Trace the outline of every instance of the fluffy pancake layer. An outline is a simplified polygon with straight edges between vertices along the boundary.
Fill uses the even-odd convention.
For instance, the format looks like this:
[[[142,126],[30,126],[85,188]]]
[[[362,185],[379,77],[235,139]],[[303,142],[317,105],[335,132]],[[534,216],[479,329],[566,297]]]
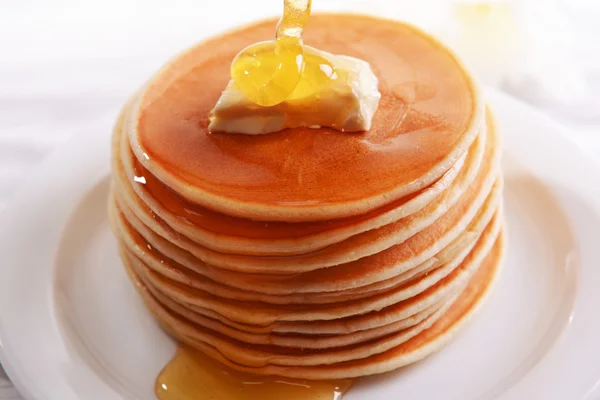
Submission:
[[[484,104],[469,74],[453,54],[434,39],[410,26],[394,21],[355,15],[313,15],[305,33],[304,41],[324,51],[356,57],[368,61],[377,76],[382,96],[370,130],[356,135],[333,131],[329,128],[313,129],[308,128],[290,129],[271,135],[243,135],[209,134],[208,115],[229,79],[228,65],[242,47],[270,38],[277,21],[265,21],[202,43],[171,61],[155,76],[133,102],[127,129],[132,148],[140,164],[169,188],[192,203],[231,216],[260,221],[313,222],[361,215],[421,190],[436,181],[458,161],[476,137],[484,119]],[[336,178],[335,187],[330,184],[332,176]]]

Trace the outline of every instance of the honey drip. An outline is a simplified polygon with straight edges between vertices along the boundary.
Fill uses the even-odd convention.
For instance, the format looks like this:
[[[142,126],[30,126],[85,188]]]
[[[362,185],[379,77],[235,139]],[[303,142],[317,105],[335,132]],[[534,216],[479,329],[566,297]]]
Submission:
[[[238,88],[252,101],[261,106],[274,106],[286,100],[297,100],[309,98],[318,100],[318,93],[336,80],[346,78],[343,69],[336,70],[333,60],[329,59],[325,55],[303,45],[302,33],[310,15],[312,0],[284,0],[284,13],[277,27],[275,40],[257,43],[246,48],[237,55],[231,66],[231,76]]]
[[[350,379],[330,381],[311,381],[268,376],[252,375],[236,371],[224,366],[195,350],[185,346],[180,346],[175,356],[159,375],[156,381],[155,390],[158,399],[163,400],[339,400],[352,383]]]

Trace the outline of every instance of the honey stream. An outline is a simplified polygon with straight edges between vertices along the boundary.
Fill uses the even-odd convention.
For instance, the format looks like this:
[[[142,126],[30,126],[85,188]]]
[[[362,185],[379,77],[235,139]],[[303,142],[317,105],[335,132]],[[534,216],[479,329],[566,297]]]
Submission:
[[[299,100],[303,99],[318,100],[318,93],[333,82],[339,79],[345,79],[347,75],[343,69],[336,70],[334,62],[325,55],[303,45],[302,33],[310,15],[312,0],[284,0],[284,13],[277,27],[275,40],[262,42],[251,45],[240,52],[233,61],[231,67],[231,76],[237,86],[250,100],[261,106],[274,106],[286,100]]]

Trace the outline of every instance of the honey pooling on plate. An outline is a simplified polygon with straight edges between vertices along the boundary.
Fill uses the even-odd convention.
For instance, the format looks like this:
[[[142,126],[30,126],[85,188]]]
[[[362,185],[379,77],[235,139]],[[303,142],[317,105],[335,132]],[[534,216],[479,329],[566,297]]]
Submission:
[[[286,100],[296,100],[315,96],[333,81],[342,78],[341,71],[336,71],[333,62],[310,48],[304,47],[302,39],[302,33],[310,15],[312,0],[284,0],[284,13],[277,27],[275,40],[257,43],[250,46],[241,51],[232,62],[231,71],[231,76],[240,91],[255,103],[261,106],[274,106]]]
[[[195,350],[185,346],[180,346],[173,360],[165,367],[156,380],[155,389],[157,397],[161,400],[338,400],[353,382],[349,379],[320,381],[315,381],[292,379],[273,376],[262,376],[247,374],[230,369]]]

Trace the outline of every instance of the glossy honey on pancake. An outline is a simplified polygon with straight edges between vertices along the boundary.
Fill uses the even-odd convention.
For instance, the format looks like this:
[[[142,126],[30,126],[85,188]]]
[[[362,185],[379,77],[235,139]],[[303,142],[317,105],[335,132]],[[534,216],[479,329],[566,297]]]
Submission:
[[[238,254],[225,254],[200,245],[175,230],[150,209],[127,185],[125,180],[117,180],[117,195],[124,209],[129,209],[155,232],[160,233],[165,239],[191,252],[204,261],[213,265],[244,272],[271,273],[292,273],[303,272],[296,269],[302,267],[303,270],[312,269],[349,262],[380,251],[404,240],[419,230],[432,223],[449,207],[459,200],[461,196],[477,176],[486,174],[497,159],[493,144],[489,144],[486,149],[488,157],[486,164],[479,169],[487,136],[482,132],[474,145],[472,153],[467,161],[468,165],[448,187],[417,212],[399,220],[354,236],[320,250],[288,257],[255,257]]]
[[[232,274],[207,265],[200,266],[191,259],[181,258],[175,253],[171,253],[180,265],[212,280],[234,286],[244,290],[265,293],[289,295],[307,292],[307,296],[320,290],[332,292],[346,290],[360,293],[363,286],[367,292],[377,289],[383,289],[403,280],[406,274],[413,268],[424,265],[425,269],[435,266],[438,260],[433,258],[442,252],[440,256],[441,261],[451,256],[457,245],[460,252],[460,244],[464,239],[468,245],[469,236],[463,239],[459,237],[469,225],[477,213],[481,211],[481,205],[489,193],[485,190],[478,198],[477,204],[466,214],[461,214],[459,229],[449,223],[444,224],[436,230],[442,233],[439,237],[434,236],[427,230],[395,248],[395,258],[379,264],[374,263],[358,262],[305,273],[281,277],[258,274]],[[144,258],[144,254],[152,253],[157,256],[159,263],[173,266],[169,264],[169,258],[161,256],[159,251],[163,251],[165,245],[153,240],[148,242],[125,224],[123,214],[119,214],[119,230],[130,249]],[[501,190],[500,186],[495,189],[495,197],[499,196]],[[239,277],[239,286],[234,280]],[[451,218],[448,222],[455,222]]]
[[[467,210],[461,208],[450,214],[451,210],[443,217],[438,226],[427,229],[393,248],[393,257],[385,257],[379,261],[380,254],[373,255],[370,260],[361,259],[356,262],[305,273],[289,276],[285,279],[259,274],[236,274],[248,284],[245,288],[241,283],[240,288],[264,293],[266,284],[278,289],[276,294],[285,294],[288,287],[287,294],[319,291],[313,289],[327,287],[326,291],[335,291],[355,288],[393,278],[430,259],[454,241],[465,229],[480,210],[491,188],[491,183],[480,192],[473,190]],[[214,280],[231,284],[233,279],[231,273],[225,275],[216,273],[220,269],[200,264],[191,257],[179,257],[175,248],[170,248],[176,252],[168,253],[169,257],[198,273]],[[164,252],[165,243],[159,243],[155,235],[145,246],[143,241],[128,240],[129,245],[133,250],[156,251]],[[138,230],[144,228],[129,215],[129,221],[134,223]],[[250,283],[260,281],[261,289],[254,290]],[[497,198],[502,187],[496,187],[495,192]],[[120,214],[120,219],[124,226],[124,215]],[[127,235],[126,228],[121,230]],[[310,290],[301,290],[307,286]]]
[[[361,287],[355,287],[326,294],[310,293],[297,293],[286,296],[276,296],[254,291],[247,285],[241,285],[242,291],[222,285],[212,279],[207,278],[190,270],[173,260],[160,253],[157,249],[162,247],[154,241],[149,243],[142,237],[123,220],[119,219],[116,224],[127,247],[156,271],[181,283],[225,297],[241,300],[257,300],[272,303],[323,303],[348,300],[367,296],[376,292],[399,284],[434,268],[447,260],[449,261],[470,245],[485,225],[478,228],[477,224],[472,224],[449,245],[436,255],[430,258],[417,267],[405,271],[394,277]],[[255,280],[265,279],[262,275],[257,276],[245,275],[248,280]],[[372,273],[376,268],[372,266],[363,270],[365,274]],[[301,275],[294,275],[294,281],[300,281],[307,280]],[[223,283],[229,284],[232,279],[223,278],[218,280]],[[331,267],[333,268],[343,270],[343,266]],[[412,243],[412,249],[418,248]],[[358,281],[356,275],[354,281]],[[287,283],[292,284],[291,280]]]
[[[321,250],[305,254],[286,257],[256,257],[216,252],[194,243],[182,235],[175,233],[155,215],[149,211],[143,212],[138,209],[138,214],[126,204],[126,199],[120,198],[121,193],[117,191],[117,198],[120,202],[121,211],[127,214],[129,221],[135,225],[137,230],[148,240],[148,236],[157,233],[179,247],[188,251],[203,262],[215,266],[240,272],[271,274],[295,274],[352,262],[373,264],[373,257],[392,259],[393,252],[398,250],[396,245],[405,241],[420,231],[448,223],[449,214],[459,217],[470,207],[471,197],[481,186],[490,187],[494,179],[493,173],[498,167],[497,134],[490,132],[491,136],[484,162],[477,172],[477,177],[466,177],[475,179],[474,183],[467,179],[457,180],[445,191],[418,212],[388,225],[359,234]],[[455,213],[444,213],[449,207]],[[139,222],[138,217],[144,220]],[[146,206],[141,204],[141,209]]]
[[[164,237],[174,243],[190,251],[209,263],[226,268],[239,270],[244,272],[277,273],[296,273],[294,266],[302,265],[304,270],[348,262],[384,249],[404,240],[420,229],[436,220],[446,209],[460,198],[460,194],[469,187],[478,172],[474,165],[463,175],[426,207],[417,213],[393,223],[350,238],[342,242],[319,251],[293,257],[277,258],[252,257],[237,255],[229,255],[213,251],[194,243],[179,233],[174,231],[143,205],[140,200],[131,193],[121,187],[117,191],[119,198],[137,217],[141,217],[145,223],[149,224],[154,232],[161,232]],[[484,153],[478,152],[473,156],[480,160]],[[491,161],[496,158],[489,151]],[[488,169],[482,168],[484,174]]]
[[[483,103],[471,78],[454,56],[434,39],[407,25],[392,21],[354,15],[317,15],[311,18],[305,42],[333,53],[355,56],[369,62],[378,78],[382,97],[370,131],[357,134],[337,132],[327,129],[292,129],[268,135],[241,135],[211,134],[207,131],[208,114],[229,78],[225,65],[229,64],[240,48],[269,37],[275,21],[259,23],[202,43],[176,58],[162,69],[148,84],[132,106],[131,114],[124,126],[137,159],[149,172],[188,201],[228,215],[255,220],[292,222],[326,220],[364,214],[424,188],[437,180],[461,158],[479,131],[484,114]]]
[[[351,268],[347,272],[330,275],[330,282],[332,277],[341,277],[351,284],[350,289],[356,286],[356,283],[363,279],[360,274],[360,272],[369,276],[369,279],[373,279],[374,271],[376,270],[376,266],[364,264],[367,266],[363,269]],[[323,277],[327,277],[327,273],[331,269],[327,269],[321,272],[317,271],[311,274],[307,274],[295,275],[292,279],[288,280],[288,286],[296,285],[296,289],[303,282],[323,282]],[[412,251],[403,257],[412,255],[419,247],[417,237],[413,240],[411,239],[407,244],[399,246],[405,246]],[[147,251],[148,245],[143,243],[137,246],[130,242],[129,245],[134,251],[137,250],[139,255],[139,250],[141,249],[145,252]],[[426,235],[434,242],[429,242],[429,246],[433,246],[434,251],[437,243],[435,239],[440,239],[443,235]],[[245,275],[244,277],[249,281],[262,279],[262,276],[257,276]],[[443,227],[446,228],[457,225],[450,218],[449,222],[442,223]],[[440,248],[432,254],[428,254],[425,258],[426,262],[433,256],[443,248]],[[216,279],[216,281],[230,283],[232,279],[228,277],[224,279]],[[150,246],[153,249],[162,247],[154,241]],[[391,277],[388,275],[388,280],[384,281],[382,288],[388,287],[388,284]],[[478,202],[473,209],[475,213],[479,208]],[[252,287],[242,286],[243,289],[248,290],[253,290]],[[281,281],[273,280],[272,283],[281,285]],[[396,257],[393,261],[402,261],[402,257]],[[331,267],[334,269],[338,268],[343,271],[345,267],[342,266],[338,267]],[[480,196],[482,200],[485,199],[486,194],[485,192]],[[411,265],[410,258],[407,261],[405,258],[405,264]],[[252,293],[247,293],[246,299],[252,297]],[[166,265],[170,265],[170,268],[173,268],[168,259],[166,261]],[[460,216],[464,218],[464,216],[470,213],[464,214],[461,211]],[[257,299],[264,300],[269,296],[265,296]],[[165,264],[165,260],[163,259],[159,262]],[[310,298],[311,294],[308,294],[305,299]],[[319,279],[309,278],[312,276],[315,276]],[[416,266],[417,264],[413,262],[412,267]],[[219,293],[218,286],[215,293]],[[287,300],[294,300],[293,297]],[[303,301],[310,303],[310,300]],[[283,298],[281,302],[286,302]],[[189,276],[185,279],[189,280]],[[260,289],[256,291],[260,293]],[[359,298],[363,296],[355,296]],[[405,272],[403,269],[401,272]],[[303,275],[309,275],[306,277]]]
[[[219,252],[254,255],[287,255],[300,254],[321,249],[344,240],[354,235],[389,224],[418,211],[450,186],[463,167],[466,156],[460,159],[433,184],[413,194],[399,199],[370,212],[352,217],[329,220],[292,223],[273,221],[256,221],[222,214],[186,201],[161,182],[142,166],[132,153],[127,136],[123,137],[123,120],[130,106],[126,105],[115,127],[113,153],[120,156],[113,157],[113,168],[120,193],[126,198],[130,207],[135,208],[136,204],[143,202],[149,211],[157,215],[173,230],[173,234],[181,234],[198,244]],[[480,138],[469,150],[469,158],[466,162],[470,171],[476,171],[480,163],[485,138]]]

